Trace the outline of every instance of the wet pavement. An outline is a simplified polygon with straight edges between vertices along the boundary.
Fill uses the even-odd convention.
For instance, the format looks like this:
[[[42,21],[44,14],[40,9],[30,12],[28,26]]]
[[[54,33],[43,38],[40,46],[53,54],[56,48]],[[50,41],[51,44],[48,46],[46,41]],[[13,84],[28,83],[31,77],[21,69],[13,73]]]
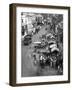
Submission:
[[[22,77],[26,77],[35,76],[43,76],[56,75],[58,74],[57,70],[49,66],[44,66],[46,67],[42,68],[38,65],[34,65],[32,57],[31,58],[32,49],[28,49],[30,48],[28,46],[24,47],[26,46],[22,46],[22,66],[21,64],[22,68]]]
[[[22,71],[21,76],[24,77],[37,76],[44,76],[57,75],[58,73],[59,72],[55,69],[49,66],[44,66],[46,67],[42,69],[40,66],[41,65],[34,65],[34,63],[32,62],[34,62],[31,56],[33,49],[32,47],[31,49],[32,45],[31,43],[29,46],[26,46],[22,45],[21,49],[22,47],[21,52],[22,58],[21,59],[22,61],[21,65],[22,63],[21,67],[22,65],[21,69],[21,73]],[[43,26],[39,32],[37,33],[39,34],[34,35],[32,38],[32,42],[34,42],[39,41],[39,37],[43,34],[47,32],[46,30],[45,32],[45,28],[47,28]],[[47,27],[48,29],[48,26]]]

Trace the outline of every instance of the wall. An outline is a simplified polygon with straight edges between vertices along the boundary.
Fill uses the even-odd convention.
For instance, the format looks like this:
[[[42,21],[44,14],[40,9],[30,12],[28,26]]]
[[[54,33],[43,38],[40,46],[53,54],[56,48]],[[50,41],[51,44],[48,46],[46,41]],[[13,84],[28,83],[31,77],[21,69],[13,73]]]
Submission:
[[[36,86],[21,87],[12,87],[8,85],[9,79],[9,4],[12,3],[27,3],[42,4],[53,5],[57,5],[58,7],[58,5],[62,6],[60,5],[67,6],[71,6],[71,12],[72,10],[72,0],[0,0],[0,90],[25,90],[23,89],[28,90],[28,89],[31,90],[39,90],[37,89],[41,90],[45,90],[43,89],[48,90],[54,90],[52,89],[59,90],[57,89],[61,90],[65,90],[63,89],[68,90],[72,90],[72,82],[70,84],[64,84],[50,85]],[[71,18],[72,16],[72,11],[71,13]],[[71,77],[71,82],[72,80],[72,79]],[[72,76],[72,71],[71,74]],[[70,63],[72,64],[72,62]],[[72,65],[71,66],[72,69]],[[72,29],[72,26],[71,27]],[[72,31],[71,32],[72,34]],[[71,37],[72,39],[72,36]]]

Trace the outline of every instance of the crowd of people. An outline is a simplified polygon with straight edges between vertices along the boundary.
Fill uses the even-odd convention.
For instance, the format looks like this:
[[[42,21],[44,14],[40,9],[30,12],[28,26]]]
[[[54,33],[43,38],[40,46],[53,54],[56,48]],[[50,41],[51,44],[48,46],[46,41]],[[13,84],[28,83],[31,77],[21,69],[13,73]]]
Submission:
[[[32,41],[32,36],[38,34],[38,33],[41,29],[43,27],[47,27],[45,28],[46,34],[42,34],[39,39],[40,39],[40,42],[36,42],[36,44],[34,44],[33,49],[32,55],[31,53],[33,60],[34,58],[34,63],[35,65],[38,64],[42,67],[40,68],[43,68],[47,66],[49,66],[53,68],[58,70],[59,74],[63,74],[63,19],[62,15],[54,15],[56,14],[52,15],[51,14],[47,15],[42,15],[35,17],[35,21],[33,21],[30,25],[29,23],[29,27],[27,24],[23,25],[22,23],[22,37],[23,45],[26,46],[30,45],[31,43],[35,43],[33,42]],[[22,22],[23,24],[23,19]]]
[[[32,56],[34,59],[34,63],[35,65],[39,63],[39,65],[43,68],[47,66],[49,66],[53,68],[58,70],[61,75],[63,72],[63,58],[60,58],[60,56],[61,54],[58,46],[54,36],[52,34],[48,34],[45,40],[44,41],[43,37],[41,43],[36,43],[34,47],[34,51],[32,52]],[[48,40],[49,39],[51,40]]]

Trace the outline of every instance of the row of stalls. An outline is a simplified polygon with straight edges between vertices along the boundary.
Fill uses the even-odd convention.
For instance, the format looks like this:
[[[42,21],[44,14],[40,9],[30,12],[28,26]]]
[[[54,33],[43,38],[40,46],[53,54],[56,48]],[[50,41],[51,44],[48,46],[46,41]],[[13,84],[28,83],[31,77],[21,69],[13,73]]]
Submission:
[[[35,65],[38,64],[43,68],[47,66],[49,66],[55,69],[57,69],[62,75],[63,69],[62,65],[63,61],[63,60],[58,58],[60,54],[60,50],[59,49],[56,41],[54,36],[50,33],[51,34],[47,34],[45,40],[43,37],[41,42],[34,42],[34,51],[32,52],[32,56],[34,60],[34,63]]]

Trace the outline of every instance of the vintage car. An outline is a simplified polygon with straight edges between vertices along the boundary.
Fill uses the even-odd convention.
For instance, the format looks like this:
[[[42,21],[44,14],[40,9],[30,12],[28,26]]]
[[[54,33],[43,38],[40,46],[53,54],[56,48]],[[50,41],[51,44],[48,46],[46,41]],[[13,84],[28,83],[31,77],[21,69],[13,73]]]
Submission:
[[[24,41],[24,45],[28,45],[32,43],[32,36],[30,35],[26,35],[24,38],[23,43]]]

